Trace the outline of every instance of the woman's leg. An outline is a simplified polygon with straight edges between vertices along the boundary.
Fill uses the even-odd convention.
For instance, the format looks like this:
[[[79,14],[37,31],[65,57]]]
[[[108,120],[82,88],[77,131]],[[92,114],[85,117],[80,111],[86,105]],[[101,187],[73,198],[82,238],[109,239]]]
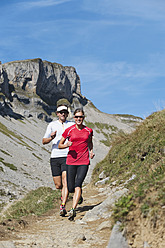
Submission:
[[[76,208],[81,195],[81,188],[80,187],[76,187],[75,190],[73,198],[73,203],[72,208],[75,209]]]
[[[74,191],[73,202],[72,209],[70,210],[68,219],[70,220],[74,220],[75,215],[76,217],[76,213],[75,209],[77,206],[79,199],[81,195],[81,190],[82,184],[84,180],[88,170],[88,166],[84,165],[81,165],[77,166],[73,166],[77,168],[72,170],[75,172],[73,173],[75,174],[69,177],[74,177]],[[72,179],[72,185],[73,183],[73,178]],[[69,181],[68,179],[68,183],[70,183]],[[71,172],[70,173],[71,175]]]
[[[77,171],[77,167],[79,166],[71,165],[67,165],[67,184],[68,190],[70,193],[74,193],[75,189],[75,180]]]
[[[88,171],[88,166],[86,165],[79,165],[81,166],[77,166],[77,173],[75,181],[75,192],[73,198],[73,208],[76,208],[81,195],[81,192],[82,184],[85,178]]]

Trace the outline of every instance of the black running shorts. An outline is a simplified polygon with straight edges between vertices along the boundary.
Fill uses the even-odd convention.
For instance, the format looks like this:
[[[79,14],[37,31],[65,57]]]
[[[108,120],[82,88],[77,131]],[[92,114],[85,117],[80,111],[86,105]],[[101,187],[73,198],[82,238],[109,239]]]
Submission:
[[[53,177],[60,176],[62,175],[62,172],[67,170],[66,159],[66,157],[60,157],[58,158],[50,158],[50,162],[52,174]]]

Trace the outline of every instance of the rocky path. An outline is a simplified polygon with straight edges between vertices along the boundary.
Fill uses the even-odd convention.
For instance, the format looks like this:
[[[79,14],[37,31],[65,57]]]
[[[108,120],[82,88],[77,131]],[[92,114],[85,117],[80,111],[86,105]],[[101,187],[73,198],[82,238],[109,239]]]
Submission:
[[[19,221],[8,220],[3,223],[0,223],[0,248],[69,248],[67,247],[76,248],[122,248],[126,248],[130,247],[135,248],[165,248],[164,229],[164,220],[162,219],[158,220],[157,228],[153,228],[150,221],[140,215],[137,207],[134,212],[129,215],[126,230],[127,233],[128,243],[122,235],[123,232],[118,231],[119,227],[115,224],[111,231],[112,223],[112,219],[111,218],[113,203],[128,191],[125,187],[115,187],[104,184],[95,186],[88,184],[83,189],[83,196],[84,200],[82,204],[78,206],[76,213],[77,213],[74,221],[69,221],[67,217],[59,217],[59,210],[60,200],[55,209],[51,210],[42,217],[38,217],[32,216],[27,218],[23,218]],[[67,203],[67,210],[71,209],[72,199],[70,198]]]
[[[101,192],[105,190],[101,190],[90,185],[88,185],[83,188],[83,192],[84,202],[78,206],[77,211],[77,215],[74,221],[69,221],[67,217],[59,217],[59,206],[54,210],[49,213],[49,214],[37,219],[35,219],[28,225],[24,228],[20,230],[11,230],[13,237],[12,239],[4,239],[0,241],[0,248],[24,248],[22,247],[30,248],[34,248],[64,247],[62,248],[69,247],[75,248],[84,247],[93,247],[98,248],[102,247],[107,247],[111,231],[110,226],[110,221],[107,217],[106,219],[100,218],[96,218],[96,220],[88,221],[88,217],[85,222],[83,217],[95,207],[100,205],[101,202],[106,199],[106,194]],[[72,200],[70,199],[67,204],[67,210],[69,210],[71,206]]]

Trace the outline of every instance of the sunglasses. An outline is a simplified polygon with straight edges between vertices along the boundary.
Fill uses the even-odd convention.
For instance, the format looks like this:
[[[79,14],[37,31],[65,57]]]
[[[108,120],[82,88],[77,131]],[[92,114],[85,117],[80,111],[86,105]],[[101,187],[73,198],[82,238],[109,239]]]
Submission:
[[[74,118],[84,118],[83,114],[82,116],[74,116]]]
[[[66,111],[59,111],[60,114],[68,114],[68,112]]]

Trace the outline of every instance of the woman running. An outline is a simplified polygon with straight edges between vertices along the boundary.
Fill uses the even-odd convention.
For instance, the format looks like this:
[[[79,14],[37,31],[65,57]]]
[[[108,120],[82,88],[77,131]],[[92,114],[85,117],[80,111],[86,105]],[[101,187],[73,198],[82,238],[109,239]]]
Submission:
[[[73,202],[71,210],[70,210],[68,219],[73,220],[76,215],[76,214],[75,210],[80,199],[82,198],[81,193],[82,184],[86,176],[90,162],[89,158],[89,156],[92,160],[95,155],[93,152],[93,141],[92,143],[93,130],[90,128],[84,125],[83,122],[84,118],[85,118],[83,109],[79,108],[75,110],[74,114],[75,124],[72,126],[66,129],[62,135],[62,137],[59,144],[59,149],[63,149],[69,147],[69,151],[68,153],[66,162],[67,166],[67,181],[68,189],[70,193],[74,193],[73,198]],[[68,142],[64,142],[67,140],[68,138]]]

